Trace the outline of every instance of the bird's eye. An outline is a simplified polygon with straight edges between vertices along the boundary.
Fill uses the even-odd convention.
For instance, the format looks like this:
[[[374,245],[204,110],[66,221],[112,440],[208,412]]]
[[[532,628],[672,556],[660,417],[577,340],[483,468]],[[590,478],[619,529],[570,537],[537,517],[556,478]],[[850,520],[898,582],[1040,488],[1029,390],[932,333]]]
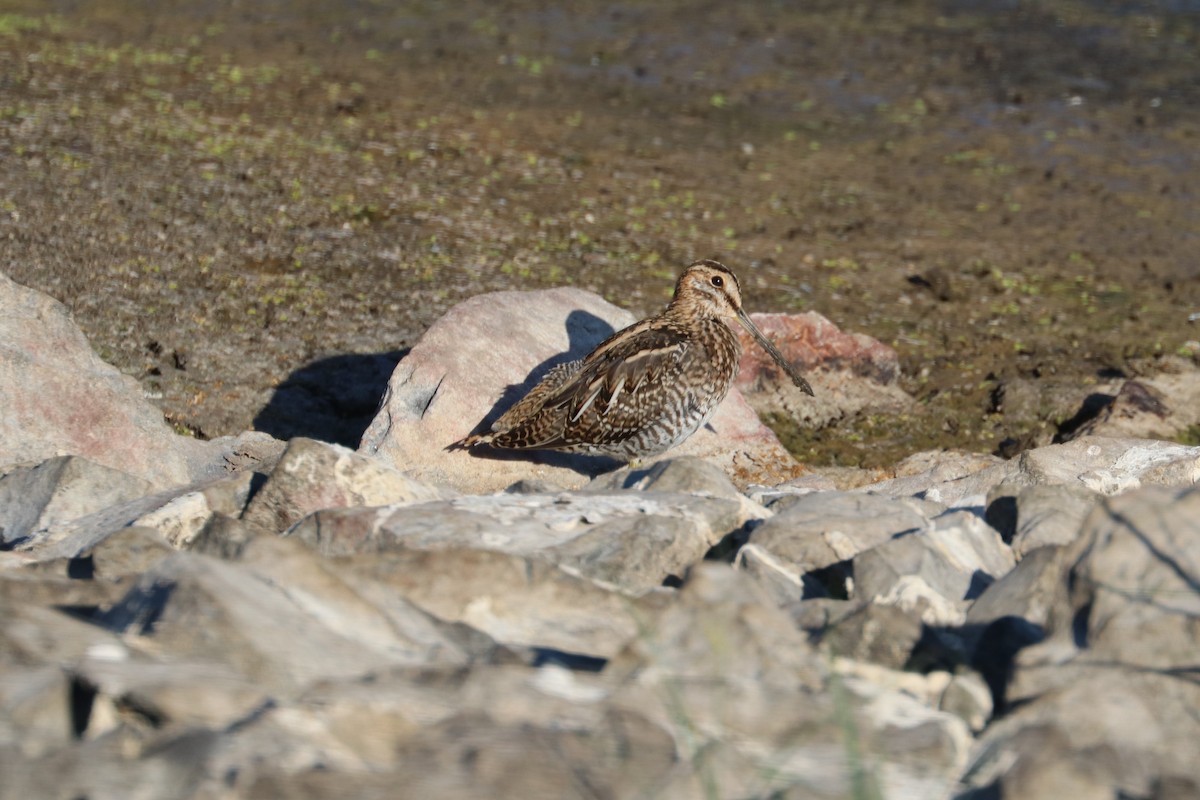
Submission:
[[[715,287],[719,288],[723,287],[724,282],[722,276],[713,276],[711,279],[711,284]]]

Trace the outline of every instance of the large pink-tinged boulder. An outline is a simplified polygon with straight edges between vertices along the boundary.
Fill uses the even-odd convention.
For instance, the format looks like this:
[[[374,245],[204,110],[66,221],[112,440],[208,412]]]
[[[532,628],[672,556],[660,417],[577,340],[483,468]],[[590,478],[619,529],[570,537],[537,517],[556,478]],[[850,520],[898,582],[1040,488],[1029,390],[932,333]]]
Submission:
[[[522,479],[540,479],[568,488],[578,487],[598,473],[619,465],[612,460],[555,453],[450,450],[446,448],[510,406],[554,364],[583,357],[607,336],[635,321],[634,316],[593,294],[573,287],[531,292],[501,292],[478,296],[453,307],[425,333],[393,373],[381,410],[363,436],[360,451],[373,455],[421,480],[472,493],[498,491]],[[708,424],[684,444],[657,458],[692,455],[718,462],[739,484],[756,482],[774,484],[795,476],[802,470],[734,388]]]
[[[18,284],[0,272],[0,472],[11,465],[37,463],[59,455],[77,455],[142,478],[161,488],[190,481],[188,455],[203,448],[203,443],[177,436],[165,422],[161,412],[146,400],[137,381],[100,360],[61,302]]]

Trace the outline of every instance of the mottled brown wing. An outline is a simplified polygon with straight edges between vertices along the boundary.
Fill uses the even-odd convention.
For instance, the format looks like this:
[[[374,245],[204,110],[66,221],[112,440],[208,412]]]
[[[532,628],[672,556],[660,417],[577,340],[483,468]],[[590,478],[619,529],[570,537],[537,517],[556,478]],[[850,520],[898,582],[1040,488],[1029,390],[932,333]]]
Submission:
[[[511,441],[520,440],[520,447],[527,449],[551,449],[571,446],[584,442],[595,444],[619,441],[629,437],[645,424],[646,415],[655,413],[645,402],[659,388],[679,379],[689,342],[684,332],[670,327],[646,327],[635,325],[606,340],[584,359],[578,370],[554,390],[543,395],[539,412],[529,415],[525,425],[514,427],[505,438]]]
[[[583,365],[582,359],[560,364],[551,369],[530,391],[493,423],[491,430],[495,433],[505,433],[513,430],[533,417],[546,407],[548,398],[554,397],[571,378],[579,372]]]

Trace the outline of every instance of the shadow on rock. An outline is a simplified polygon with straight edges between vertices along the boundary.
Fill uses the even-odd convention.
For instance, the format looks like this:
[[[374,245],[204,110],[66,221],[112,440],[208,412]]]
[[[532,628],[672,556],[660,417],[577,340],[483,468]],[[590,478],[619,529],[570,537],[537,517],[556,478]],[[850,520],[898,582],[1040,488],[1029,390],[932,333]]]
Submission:
[[[568,315],[565,326],[570,342],[568,350],[550,357],[535,366],[520,383],[508,385],[494,405],[472,430],[470,434],[480,434],[491,430],[494,422],[531,391],[555,366],[583,358],[615,332],[610,324],[596,315],[577,309]],[[572,469],[584,474],[595,475],[610,471],[622,465],[621,461],[605,456],[593,456],[545,450],[508,450],[483,446],[469,450],[473,457],[507,461],[519,460]],[[457,443],[446,449],[460,449]]]
[[[389,380],[398,362],[409,351],[397,350],[381,353],[339,355],[315,361],[295,371],[276,388],[271,399],[254,418],[254,428],[284,441],[301,436],[356,448],[364,432],[378,410]]]

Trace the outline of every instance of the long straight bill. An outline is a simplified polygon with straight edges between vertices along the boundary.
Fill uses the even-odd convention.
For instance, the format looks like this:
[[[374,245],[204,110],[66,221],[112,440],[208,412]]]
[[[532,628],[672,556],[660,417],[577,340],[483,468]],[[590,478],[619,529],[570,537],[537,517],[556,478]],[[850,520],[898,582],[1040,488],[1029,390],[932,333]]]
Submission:
[[[744,310],[738,309],[738,320],[775,362],[789,377],[795,386],[811,396],[815,394],[808,381],[797,372],[774,345],[754,324]]]

